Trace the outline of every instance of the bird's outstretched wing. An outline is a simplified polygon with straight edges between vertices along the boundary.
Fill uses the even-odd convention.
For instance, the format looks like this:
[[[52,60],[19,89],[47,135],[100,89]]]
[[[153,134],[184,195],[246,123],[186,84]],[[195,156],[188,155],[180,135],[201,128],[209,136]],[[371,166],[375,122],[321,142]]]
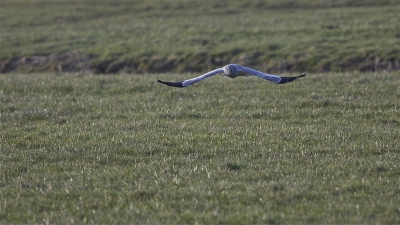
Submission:
[[[169,86],[182,88],[193,84],[201,81],[209,77],[211,77],[225,72],[223,70],[222,68],[219,68],[204,74],[198,77],[193,78],[191,79],[179,82],[170,82],[162,81],[158,79],[157,81],[161,83]]]
[[[271,81],[277,84],[282,84],[286,83],[291,82],[301,77],[302,77],[306,76],[305,72],[297,76],[291,77],[283,77],[275,75],[267,74],[247,67],[241,66],[241,71],[251,76],[256,76],[266,80]]]

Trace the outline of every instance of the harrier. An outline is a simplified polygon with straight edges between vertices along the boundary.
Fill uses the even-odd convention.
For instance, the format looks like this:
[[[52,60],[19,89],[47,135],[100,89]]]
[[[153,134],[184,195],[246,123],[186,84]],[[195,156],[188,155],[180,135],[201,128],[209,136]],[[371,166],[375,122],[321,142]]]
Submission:
[[[244,77],[252,76],[256,76],[266,80],[271,81],[277,84],[284,84],[295,80],[302,77],[307,75],[303,73],[297,76],[289,77],[283,77],[275,75],[268,74],[246,67],[236,64],[229,64],[221,68],[213,70],[198,77],[178,82],[169,82],[158,80],[157,81],[163,84],[173,87],[177,87],[181,88],[186,87],[193,84],[201,81],[205,79],[219,74],[231,78],[235,78],[239,76],[246,76]]]

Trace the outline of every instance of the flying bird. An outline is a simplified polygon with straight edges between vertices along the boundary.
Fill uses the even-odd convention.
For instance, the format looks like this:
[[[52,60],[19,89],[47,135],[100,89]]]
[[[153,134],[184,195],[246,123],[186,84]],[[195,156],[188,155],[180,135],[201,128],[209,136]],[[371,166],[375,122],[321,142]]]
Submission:
[[[193,84],[201,81],[205,79],[219,74],[223,76],[231,78],[235,78],[239,76],[246,76],[244,77],[252,76],[256,76],[266,80],[271,81],[277,84],[284,84],[295,80],[302,77],[307,75],[303,73],[297,76],[289,77],[283,77],[275,75],[268,74],[246,67],[236,64],[229,64],[223,67],[213,70],[198,77],[178,82],[172,82],[162,81],[158,79],[157,82],[173,87],[183,88]]]

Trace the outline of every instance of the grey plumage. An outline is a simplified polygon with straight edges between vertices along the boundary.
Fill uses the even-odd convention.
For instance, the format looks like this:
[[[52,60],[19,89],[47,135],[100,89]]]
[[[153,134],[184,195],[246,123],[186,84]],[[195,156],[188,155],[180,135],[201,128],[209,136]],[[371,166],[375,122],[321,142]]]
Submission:
[[[268,74],[246,67],[236,64],[229,64],[221,68],[213,70],[198,77],[178,82],[169,82],[158,80],[158,82],[162,83],[169,86],[176,87],[186,87],[193,84],[201,81],[205,79],[219,74],[231,78],[235,78],[239,76],[256,76],[269,81],[273,82],[277,84],[282,84],[290,82],[302,77],[303,77],[307,74],[303,73],[297,76],[291,77],[283,77],[275,75]]]

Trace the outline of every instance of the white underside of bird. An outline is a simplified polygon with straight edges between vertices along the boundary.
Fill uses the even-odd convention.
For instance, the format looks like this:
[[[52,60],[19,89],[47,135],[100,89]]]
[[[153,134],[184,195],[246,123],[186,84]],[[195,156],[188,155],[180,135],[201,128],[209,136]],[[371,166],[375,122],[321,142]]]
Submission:
[[[201,81],[205,79],[216,75],[220,75],[231,78],[235,78],[239,76],[254,76],[273,82],[277,84],[282,84],[290,82],[302,77],[303,77],[307,74],[303,73],[297,76],[289,77],[284,77],[276,75],[267,74],[253,69],[236,64],[229,64],[221,68],[216,69],[197,77],[190,79],[178,82],[169,82],[158,80],[158,82],[162,83],[169,86],[176,87],[186,87],[193,84]]]

